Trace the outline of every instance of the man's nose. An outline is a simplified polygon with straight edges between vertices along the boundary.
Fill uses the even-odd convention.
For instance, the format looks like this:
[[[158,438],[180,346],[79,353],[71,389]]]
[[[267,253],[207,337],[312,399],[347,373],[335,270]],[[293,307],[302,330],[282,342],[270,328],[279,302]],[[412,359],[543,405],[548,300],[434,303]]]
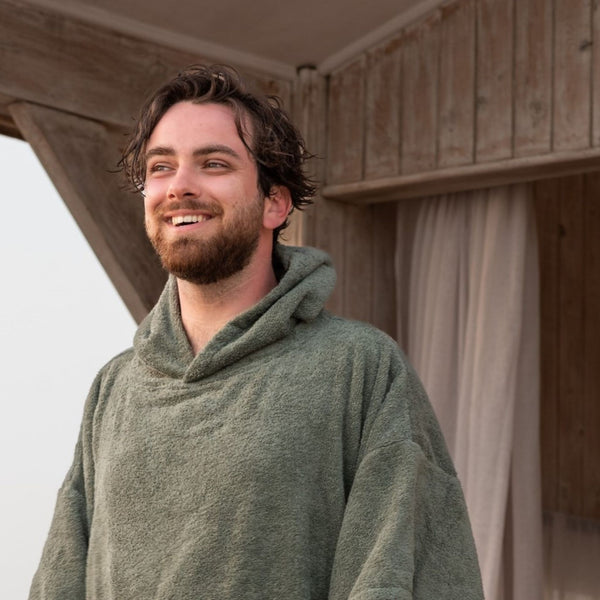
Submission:
[[[197,196],[199,192],[196,188],[198,187],[197,182],[197,178],[194,177],[192,169],[181,165],[173,175],[170,181],[168,191],[168,196],[175,199],[193,196]]]

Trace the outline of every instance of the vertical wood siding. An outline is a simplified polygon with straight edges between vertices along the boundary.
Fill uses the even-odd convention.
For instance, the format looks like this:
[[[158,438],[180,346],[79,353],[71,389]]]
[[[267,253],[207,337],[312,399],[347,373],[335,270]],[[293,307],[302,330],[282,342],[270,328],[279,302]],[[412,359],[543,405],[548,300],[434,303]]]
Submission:
[[[514,34],[513,21],[514,7],[513,0],[480,0],[477,4],[477,57],[476,74],[477,82],[475,106],[476,115],[475,158],[476,162],[483,162],[510,158],[512,154],[513,89]]]
[[[546,509],[593,518],[600,518],[600,402],[600,202],[600,173],[591,173],[540,182],[535,185],[536,209],[538,220],[541,274],[542,410],[541,415],[543,503]]]
[[[383,43],[367,51],[333,73],[329,82],[329,127],[327,149],[327,185],[335,185],[426,172],[452,167],[593,148],[600,143],[600,19],[596,0],[451,0],[419,22],[399,31]]]

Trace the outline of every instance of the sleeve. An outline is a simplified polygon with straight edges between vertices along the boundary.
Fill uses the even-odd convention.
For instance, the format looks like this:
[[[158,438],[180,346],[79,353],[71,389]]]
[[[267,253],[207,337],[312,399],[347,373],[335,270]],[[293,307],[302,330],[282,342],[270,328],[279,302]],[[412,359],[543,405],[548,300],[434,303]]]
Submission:
[[[87,552],[93,502],[93,464],[91,451],[85,449],[91,447],[91,433],[94,409],[100,376],[98,376],[87,400],[82,423],[74,454],[73,462],[58,493],[54,514],[38,568],[34,576],[30,590],[29,600],[84,600],[86,595],[86,572]]]
[[[353,482],[349,494],[336,550],[330,587],[330,600],[483,600],[483,594],[476,552],[463,494],[438,425],[428,400],[415,374],[407,367],[393,382],[379,401],[374,400],[365,421],[363,439]]]

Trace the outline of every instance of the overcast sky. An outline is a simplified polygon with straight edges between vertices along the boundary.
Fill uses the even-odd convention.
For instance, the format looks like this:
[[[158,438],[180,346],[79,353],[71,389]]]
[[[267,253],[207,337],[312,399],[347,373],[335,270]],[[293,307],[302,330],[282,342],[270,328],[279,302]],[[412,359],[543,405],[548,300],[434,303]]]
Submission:
[[[135,324],[28,144],[0,135],[0,154],[3,178],[1,195],[5,219],[0,242],[0,256],[3,284],[0,305],[0,335],[2,354],[0,441],[0,598],[15,599],[26,598],[49,526],[57,491],[71,462],[84,402],[91,382],[100,367],[115,354],[131,345]]]

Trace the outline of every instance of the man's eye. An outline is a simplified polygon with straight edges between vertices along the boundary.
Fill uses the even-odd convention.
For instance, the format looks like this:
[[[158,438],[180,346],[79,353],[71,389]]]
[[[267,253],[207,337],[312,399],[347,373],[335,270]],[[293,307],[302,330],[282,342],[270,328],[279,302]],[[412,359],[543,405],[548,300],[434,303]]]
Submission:
[[[160,171],[167,170],[167,165],[166,165],[158,163],[157,164],[151,165],[148,167],[148,171],[152,173]]]
[[[224,168],[228,165],[220,161],[214,160],[210,160],[205,163],[205,167],[208,168],[213,169],[220,168]]]

